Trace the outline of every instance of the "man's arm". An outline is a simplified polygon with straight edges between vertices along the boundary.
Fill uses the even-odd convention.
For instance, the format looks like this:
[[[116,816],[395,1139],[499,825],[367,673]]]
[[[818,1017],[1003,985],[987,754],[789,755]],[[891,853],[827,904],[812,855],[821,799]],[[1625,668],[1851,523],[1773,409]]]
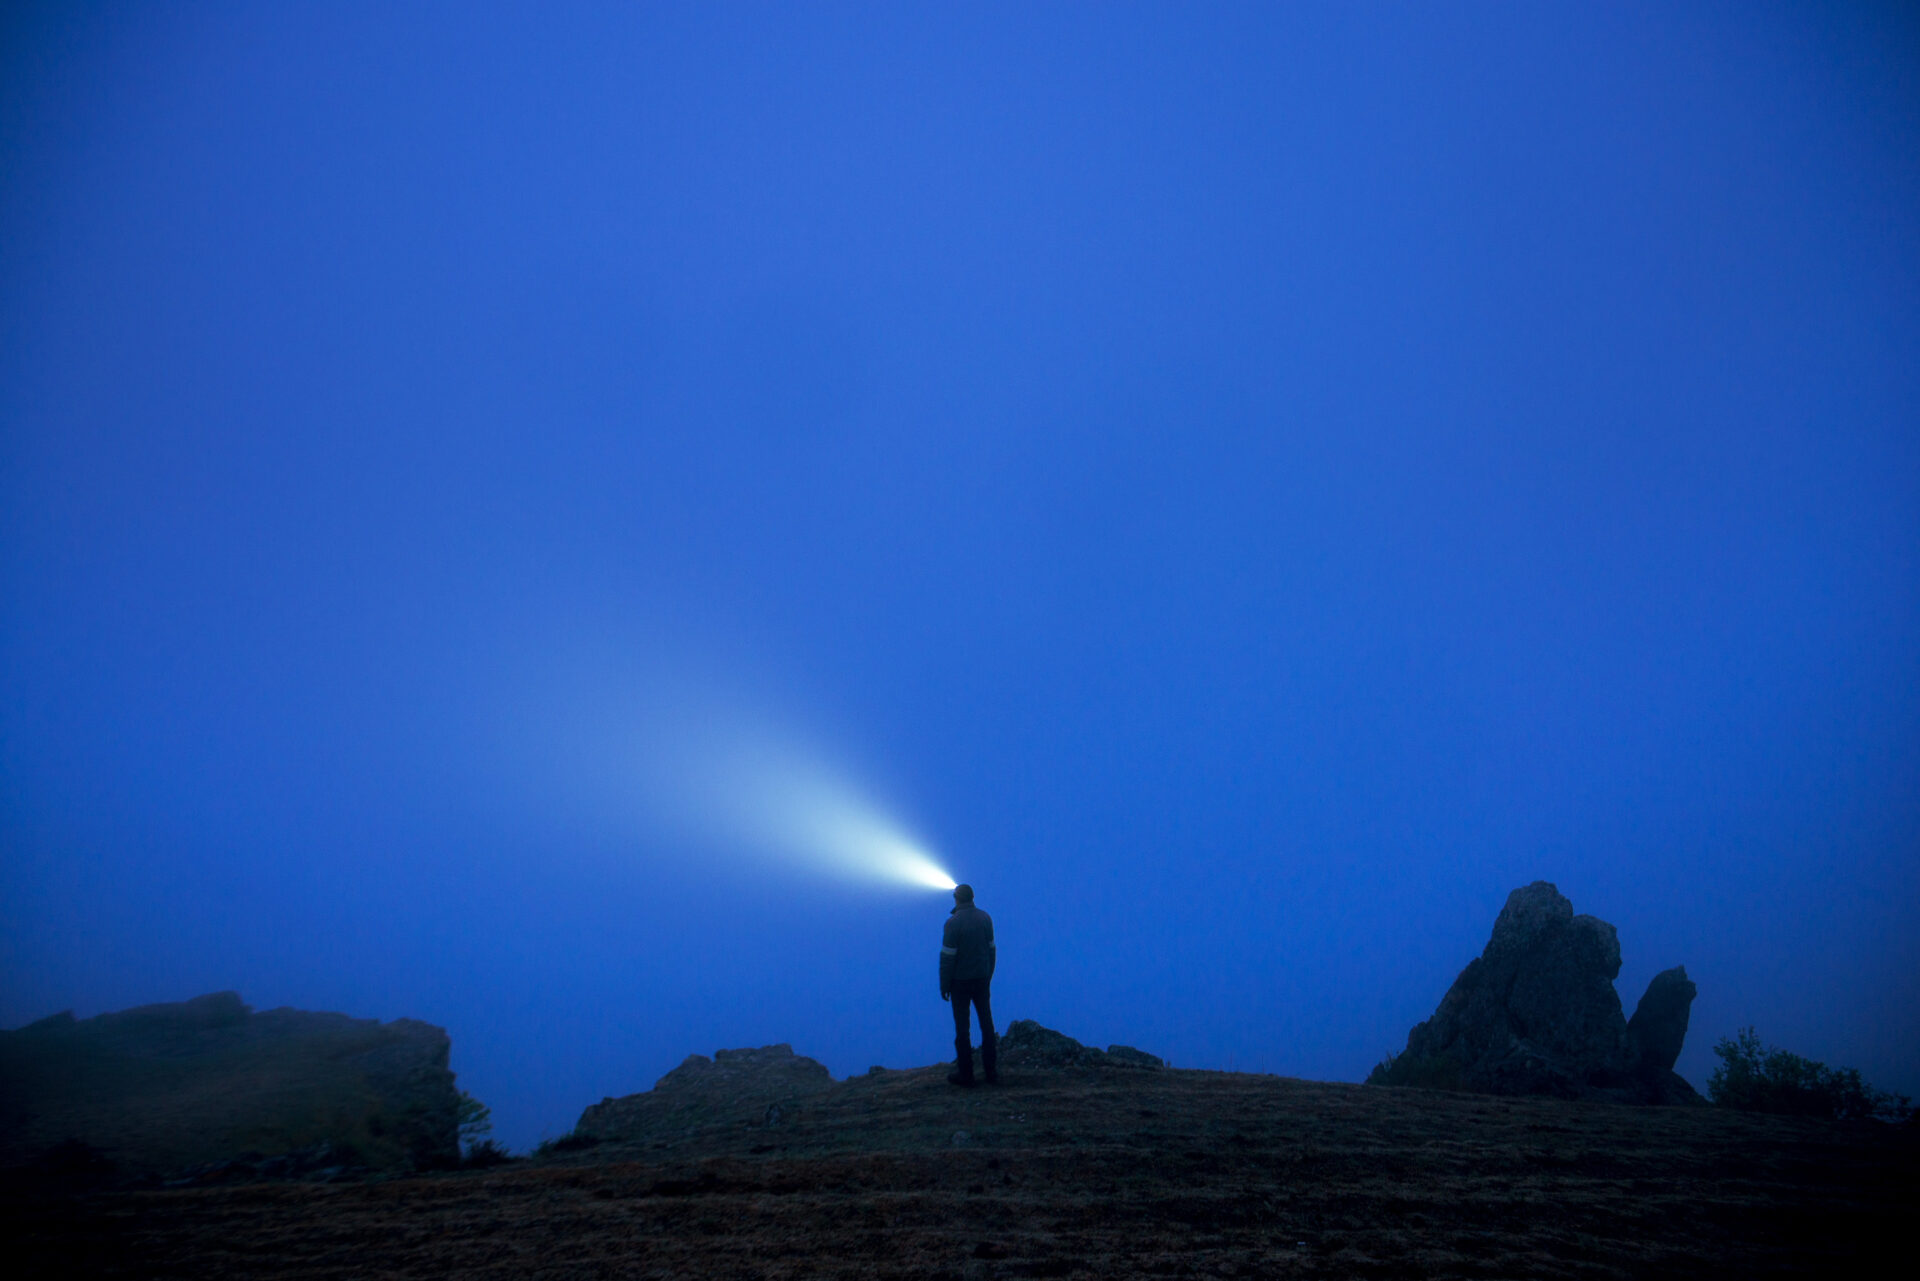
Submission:
[[[940,955],[939,970],[940,993],[943,1000],[949,999],[950,994],[953,968],[957,950],[954,934],[954,922],[950,917],[943,928],[943,942]]]
[[[997,946],[994,939],[992,921],[990,915],[987,919],[986,942],[987,947],[988,979],[992,978],[997,961]]]

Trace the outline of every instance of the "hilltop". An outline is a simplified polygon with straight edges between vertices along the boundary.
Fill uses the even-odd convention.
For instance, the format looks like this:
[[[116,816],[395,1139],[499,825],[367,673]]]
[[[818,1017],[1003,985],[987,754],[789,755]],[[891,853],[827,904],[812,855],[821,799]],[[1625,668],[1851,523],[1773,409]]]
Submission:
[[[1003,1086],[963,1091],[946,1085],[944,1064],[817,1082],[774,1116],[753,1100],[623,1138],[577,1138],[537,1158],[494,1169],[333,1184],[286,1183],[14,1197],[8,1212],[15,1252],[35,1275],[245,1276],[756,1277],[1468,1276],[1597,1277],[1870,1273],[1873,1248],[1902,1238],[1920,1191],[1915,1128],[1814,1122],[1698,1107],[1645,1108],[1603,1101],[1501,1097],[1135,1065],[1108,1051],[1089,1061],[1007,1067]]]

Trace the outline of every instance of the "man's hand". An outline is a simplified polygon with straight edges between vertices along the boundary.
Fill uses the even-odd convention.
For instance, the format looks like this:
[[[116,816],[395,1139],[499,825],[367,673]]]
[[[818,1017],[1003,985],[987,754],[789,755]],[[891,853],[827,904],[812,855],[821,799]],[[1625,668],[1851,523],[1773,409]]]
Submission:
[[[943,988],[941,991],[940,995],[943,1002],[950,1001],[950,990]]]

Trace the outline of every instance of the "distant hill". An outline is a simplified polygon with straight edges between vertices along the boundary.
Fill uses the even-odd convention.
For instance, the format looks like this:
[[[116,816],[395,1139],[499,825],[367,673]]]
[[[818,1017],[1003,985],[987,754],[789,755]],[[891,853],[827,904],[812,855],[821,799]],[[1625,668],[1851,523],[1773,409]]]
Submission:
[[[458,1159],[457,1093],[448,1066],[450,1043],[445,1030],[412,1019],[387,1022],[285,1008],[255,1013],[234,992],[222,992],[184,1002],[140,1007],[80,1021],[65,1013],[0,1035],[0,1165],[15,1167],[88,1161],[127,1175],[169,1175],[237,1161],[268,1173],[318,1168],[409,1170]]]

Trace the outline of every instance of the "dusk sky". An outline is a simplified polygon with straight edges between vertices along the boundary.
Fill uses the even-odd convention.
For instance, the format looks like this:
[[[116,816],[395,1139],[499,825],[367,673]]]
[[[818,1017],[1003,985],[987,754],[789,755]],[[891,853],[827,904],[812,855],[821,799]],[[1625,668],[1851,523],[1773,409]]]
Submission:
[[[1716,1040],[1752,1024],[1765,1040],[1920,1095],[1920,20],[1879,5],[10,4],[0,54],[0,1025],[238,989],[247,1000],[446,1026],[456,1072],[516,1149],[568,1131],[585,1104],[646,1088],[689,1053],[786,1041],[842,1075],[951,1055],[935,962],[949,896],[887,873],[908,849],[974,886],[1000,937],[995,1012],[1199,1066],[1356,1081],[1433,1009],[1515,887],[1542,878],[1619,929],[1627,1013],[1654,972],[1681,963],[1700,987],[1680,1072],[1704,1090]]]

